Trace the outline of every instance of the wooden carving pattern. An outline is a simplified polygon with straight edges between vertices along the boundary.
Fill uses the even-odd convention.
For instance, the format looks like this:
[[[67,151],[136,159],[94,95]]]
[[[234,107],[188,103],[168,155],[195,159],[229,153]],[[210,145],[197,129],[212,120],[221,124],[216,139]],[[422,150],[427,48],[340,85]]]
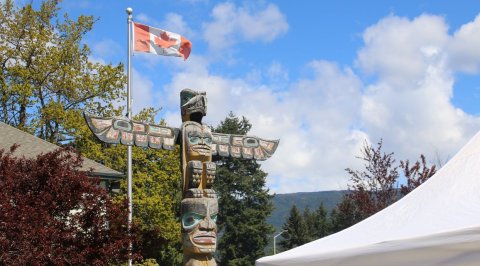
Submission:
[[[177,137],[178,137],[178,129],[164,126],[151,124],[135,121],[120,117],[106,118],[94,116],[84,113],[84,116],[90,129],[101,141],[112,144],[116,144],[120,143],[124,145],[132,145],[157,149],[174,150]]]
[[[180,100],[182,123],[181,127],[177,128],[134,121],[121,117],[104,118],[84,113],[85,119],[90,129],[98,139],[104,142],[114,144],[132,145],[157,149],[174,150],[177,143],[181,145],[183,196],[182,205],[182,230],[184,261],[183,265],[192,266],[212,266],[216,265],[213,255],[216,249],[217,237],[216,218],[218,214],[218,201],[216,192],[212,188],[216,171],[216,165],[212,160],[212,156],[232,157],[236,158],[264,160],[272,156],[279,144],[279,140],[267,140],[253,136],[248,136],[212,133],[209,127],[201,123],[202,117],[206,115],[207,107],[206,93],[185,89],[180,93]]]

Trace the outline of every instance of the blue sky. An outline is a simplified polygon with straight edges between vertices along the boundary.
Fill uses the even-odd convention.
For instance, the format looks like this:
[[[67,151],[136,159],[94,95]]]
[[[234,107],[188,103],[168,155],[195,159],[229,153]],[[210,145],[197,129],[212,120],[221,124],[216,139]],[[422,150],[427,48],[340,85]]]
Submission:
[[[159,118],[165,118],[170,126],[179,126],[181,122],[179,111],[179,91],[185,88],[208,91],[209,107],[205,123],[216,125],[231,111],[240,116],[245,116],[254,124],[251,133],[260,137],[281,140],[277,153],[261,165],[268,174],[267,185],[274,192],[288,192],[345,189],[348,179],[345,168],[361,168],[361,161],[355,158],[364,142],[376,143],[383,137],[385,151],[394,152],[397,160],[416,160],[422,152],[431,161],[446,161],[480,129],[480,3],[476,1],[265,1],[213,1],[209,0],[149,1],[67,1],[61,4],[61,11],[75,17],[81,14],[92,15],[98,18],[93,30],[86,35],[85,42],[92,50],[91,61],[126,63],[127,28],[125,8],[132,7],[135,21],[181,34],[193,42],[192,54],[186,62],[179,58],[137,54],[132,58],[134,111],[151,106],[162,109]]]

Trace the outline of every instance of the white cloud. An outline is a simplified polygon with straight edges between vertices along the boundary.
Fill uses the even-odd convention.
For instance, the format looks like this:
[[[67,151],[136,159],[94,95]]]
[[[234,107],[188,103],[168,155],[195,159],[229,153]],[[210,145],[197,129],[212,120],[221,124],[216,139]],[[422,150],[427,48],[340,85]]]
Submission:
[[[462,71],[470,73],[477,73],[480,69],[480,14],[475,19],[475,20],[462,26],[459,30],[456,31],[452,37],[448,47],[450,51],[450,59],[452,64],[452,68]]]
[[[93,52],[96,56],[104,58],[105,57],[110,57],[124,52],[124,48],[123,48],[116,42],[110,39],[105,39],[101,41],[94,44],[93,45]]]
[[[210,74],[202,60],[191,62],[194,66],[175,76],[172,81],[164,90],[168,95],[170,110],[178,110],[178,92],[185,87],[207,91],[208,102],[208,116],[204,119],[207,124],[216,125],[232,110],[236,115],[247,117],[253,125],[252,134],[263,138],[280,139],[281,143],[275,155],[263,164],[264,169],[270,174],[269,185],[278,192],[290,191],[295,187],[300,190],[339,189],[344,188],[346,183],[344,168],[356,164],[354,156],[344,156],[357,150],[366,137],[362,132],[352,129],[360,107],[360,93],[361,83],[349,68],[341,69],[333,63],[324,61],[314,61],[309,66],[316,79],[298,81],[287,91],[276,91],[268,86],[261,86],[247,82],[242,78],[230,79]],[[178,125],[180,118],[178,111],[168,112],[166,121],[171,125]],[[264,70],[267,74],[271,71],[271,67]],[[299,183],[292,186],[285,183]],[[333,165],[340,166],[334,169]]]
[[[139,13],[139,14],[135,16],[135,20],[138,21],[139,21],[145,24],[152,24],[156,23],[151,17],[144,13]]]
[[[359,49],[354,68],[322,60],[314,60],[308,64],[307,69],[312,72],[309,78],[291,80],[282,62],[273,62],[263,69],[252,69],[244,75],[227,77],[212,73],[209,69],[213,63],[210,58],[199,55],[192,55],[187,64],[179,61],[172,61],[175,72],[170,83],[163,87],[164,97],[155,97],[166,110],[164,115],[171,126],[180,126],[179,93],[184,87],[206,91],[209,103],[207,116],[204,120],[207,124],[216,125],[232,110],[237,116],[246,116],[253,125],[251,134],[270,139],[280,138],[280,145],[273,157],[261,164],[268,174],[268,186],[275,192],[285,192],[345,189],[348,177],[345,168],[361,169],[362,161],[356,158],[364,141],[375,143],[383,138],[385,152],[394,152],[398,160],[416,160],[422,152],[430,161],[441,160],[450,157],[480,128],[480,118],[467,114],[452,103],[457,71],[478,71],[479,53],[471,44],[477,42],[476,35],[466,34],[478,31],[479,19],[466,24],[452,35],[448,33],[448,26],[442,16],[423,15],[413,19],[389,16],[366,29],[363,34],[364,46]],[[211,35],[212,45],[217,45],[213,40],[225,40],[224,44],[231,45],[240,40],[251,40],[237,24],[246,9],[227,3],[216,6],[213,15],[214,21],[206,25],[204,29],[220,29]],[[362,81],[356,71],[367,73],[375,78],[367,77],[368,83]],[[269,8],[253,13],[244,14],[254,18]],[[146,84],[146,98],[152,85]],[[280,89],[276,86],[280,83],[285,85]]]
[[[282,84],[288,84],[289,78],[288,70],[281,64],[278,62],[273,62],[270,66],[266,72],[266,75],[269,81],[273,86],[278,87],[284,89]]]
[[[95,64],[97,63],[102,64],[106,64],[105,60],[103,58],[95,57],[91,55],[88,58],[89,61]]]
[[[238,7],[233,3],[227,2],[215,6],[211,15],[213,20],[203,25],[204,31],[203,35],[205,40],[209,45],[212,50],[218,50],[226,48],[240,41],[249,41],[253,42],[258,41],[265,42],[269,42],[288,31],[288,24],[284,15],[275,4],[270,4],[266,6],[250,8],[246,7]]]
[[[448,27],[441,16],[422,15],[412,20],[391,16],[384,19],[364,31],[365,46],[359,51],[357,64],[365,71],[377,76],[377,81],[368,85],[362,100],[362,122],[370,137],[375,141],[382,138],[386,141],[385,147],[395,152],[400,159],[416,159],[421,152],[432,158],[436,149],[445,157],[454,153],[472,134],[480,126],[478,119],[468,115],[453,105],[451,101],[454,92],[455,70],[460,67],[450,64],[448,60],[459,56],[451,53],[454,47],[468,46],[471,39],[458,37],[466,25],[453,37],[454,45],[451,45],[452,38],[448,35]],[[463,50],[471,60],[465,64],[470,65],[480,60],[470,57],[478,52]]]
[[[411,21],[409,19],[393,16],[387,17],[381,20],[376,24],[366,29],[363,35],[365,46],[358,52],[357,65],[364,71],[369,74],[376,74],[389,83],[396,83],[401,86],[413,80],[417,80],[424,76],[427,66],[429,57],[432,57],[432,51],[443,48],[448,38],[446,34],[447,28],[442,18],[437,16],[423,15]]]
[[[138,71],[134,68],[132,68],[132,111],[133,115],[137,114],[144,108],[152,107],[159,108],[155,95],[153,91],[153,83],[147,76],[143,75]]]
[[[153,27],[155,27],[172,32],[177,33],[184,36],[188,39],[194,37],[195,32],[191,30],[185,21],[182,16],[176,13],[167,13],[162,21],[158,21],[152,18],[145,13],[141,13],[136,16],[136,20]]]
[[[195,33],[191,30],[190,30],[187,24],[184,20],[182,16],[176,13],[168,13],[163,21],[162,20],[161,26],[165,29],[182,35],[187,37],[188,38],[192,38],[194,34]]]

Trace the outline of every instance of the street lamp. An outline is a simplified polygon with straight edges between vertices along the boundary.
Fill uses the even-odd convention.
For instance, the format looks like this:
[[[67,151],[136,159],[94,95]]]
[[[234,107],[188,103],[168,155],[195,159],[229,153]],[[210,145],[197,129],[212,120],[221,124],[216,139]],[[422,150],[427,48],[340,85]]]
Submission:
[[[288,231],[289,230],[284,230],[279,233],[275,235],[274,234],[273,241],[273,253],[275,256],[276,252],[276,238],[280,236],[282,234]]]

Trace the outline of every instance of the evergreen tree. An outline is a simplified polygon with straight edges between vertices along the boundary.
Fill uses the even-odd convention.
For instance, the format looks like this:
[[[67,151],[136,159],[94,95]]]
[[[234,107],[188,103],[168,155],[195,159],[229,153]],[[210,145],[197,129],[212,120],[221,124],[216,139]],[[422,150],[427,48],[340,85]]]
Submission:
[[[331,219],[331,227],[332,233],[338,232],[353,225],[354,224],[359,222],[363,219],[358,215],[359,211],[357,209],[357,205],[354,200],[348,197],[343,197],[342,201],[333,209],[330,215]]]
[[[264,255],[264,248],[268,244],[269,238],[273,231],[273,227],[266,222],[266,218],[271,214],[273,207],[271,200],[273,196],[268,194],[268,189],[264,187],[267,174],[260,169],[260,165],[254,160],[230,158],[217,158],[217,173],[214,188],[219,196],[219,205],[220,211],[217,223],[220,237],[218,245],[218,252],[220,265],[254,265],[256,259]],[[242,135],[246,135],[252,126],[244,116],[241,120],[231,112],[214,132]]]
[[[303,218],[295,204],[290,210],[290,214],[282,228],[283,230],[287,230],[283,234],[284,239],[280,243],[284,250],[288,250],[306,243],[309,242],[308,228]]]
[[[314,225],[312,234],[313,234],[315,238],[313,239],[318,239],[323,237],[329,235],[331,230],[331,225],[327,210],[322,202],[319,206],[315,212],[316,222]]]
[[[307,230],[306,236],[307,242],[310,242],[328,235],[331,230],[330,219],[329,219],[327,211],[322,202],[316,210],[312,212],[308,206],[305,209],[303,213],[303,217]]]
[[[306,206],[303,213],[303,218],[307,230],[306,235],[307,242],[313,241],[313,240],[317,239],[316,234],[316,230],[318,222],[318,218],[316,212],[312,212],[309,207],[310,206]]]

